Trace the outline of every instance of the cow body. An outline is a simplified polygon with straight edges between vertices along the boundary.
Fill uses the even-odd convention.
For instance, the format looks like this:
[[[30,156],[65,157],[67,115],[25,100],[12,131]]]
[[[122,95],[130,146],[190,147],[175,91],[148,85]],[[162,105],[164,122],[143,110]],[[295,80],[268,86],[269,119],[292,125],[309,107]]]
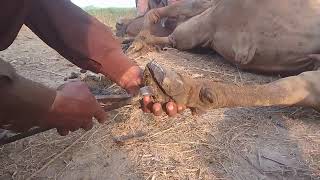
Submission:
[[[221,0],[208,9],[204,12],[190,19],[184,23],[178,26],[170,36],[170,38],[176,48],[182,50],[191,49],[198,46],[207,47],[211,48],[231,62],[240,66],[240,68],[262,72],[283,73],[297,73],[316,68],[317,61],[309,57],[309,55],[318,53],[320,49],[320,0],[284,0],[280,1],[276,0]]]
[[[149,11],[153,9],[164,7],[174,4],[179,1],[182,1],[180,0],[136,0],[137,16],[138,17],[132,18],[121,18],[117,21],[116,28],[116,32],[117,36],[122,37],[126,36],[132,37],[137,36],[142,29],[144,22],[144,15]],[[150,30],[154,35],[159,36],[167,36],[171,33],[172,33],[176,26],[176,19],[174,18],[163,18],[160,22],[153,25],[150,29]]]
[[[294,74],[308,70],[312,70],[317,67],[318,61],[309,56],[313,54],[317,54],[320,50],[320,0],[284,0],[280,1],[276,0],[185,0],[178,3],[164,7],[161,16],[172,17],[177,19],[181,16],[185,17],[185,21],[177,26],[168,37],[169,44],[180,50],[188,50],[197,47],[204,47],[213,49],[227,60],[237,65],[243,69],[267,73],[281,73]],[[155,35],[154,30],[149,33]]]
[[[320,76],[319,66],[320,58],[320,0],[205,0],[183,0],[168,6],[150,10],[144,17],[143,28],[129,49],[129,55],[151,45],[169,45],[181,50],[187,50],[199,47],[210,48],[241,69],[261,73],[292,75],[275,82],[257,87],[246,87],[236,88],[226,84],[224,89],[233,89],[230,94],[221,89],[215,84],[207,81],[198,87],[209,88],[210,96],[218,97],[227,96],[225,108],[237,104],[231,100],[234,94],[240,97],[244,97],[244,103],[238,105],[243,106],[250,106],[261,105],[265,106],[278,105],[304,105],[320,110],[320,86],[319,82]],[[160,37],[153,33],[152,27],[161,19],[167,18],[184,19],[182,23],[178,24],[167,37]],[[247,94],[246,88],[251,89],[257,95]],[[199,96],[196,91],[195,97]]]

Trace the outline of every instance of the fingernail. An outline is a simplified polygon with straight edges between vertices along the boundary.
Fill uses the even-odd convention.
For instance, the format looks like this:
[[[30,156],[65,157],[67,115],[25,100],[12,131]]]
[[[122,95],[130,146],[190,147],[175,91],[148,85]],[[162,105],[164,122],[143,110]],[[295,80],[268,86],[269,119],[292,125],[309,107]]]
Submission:
[[[174,108],[174,107],[173,103],[168,103],[166,107],[167,107],[167,110],[173,110]]]
[[[160,116],[162,113],[162,108],[161,104],[157,103],[155,104],[154,104],[152,108],[153,110],[153,114],[156,116]]]
[[[151,112],[152,104],[150,96],[145,96],[143,97],[143,101],[142,108],[143,112],[148,113],[150,113]]]
[[[154,106],[154,110],[157,111],[161,111],[162,110],[161,105],[155,104]]]
[[[151,101],[150,96],[144,96],[143,99],[144,103],[147,103]]]
[[[176,116],[177,112],[177,108],[175,104],[176,103],[170,102],[169,101],[166,105],[167,114],[171,117],[172,117]]]

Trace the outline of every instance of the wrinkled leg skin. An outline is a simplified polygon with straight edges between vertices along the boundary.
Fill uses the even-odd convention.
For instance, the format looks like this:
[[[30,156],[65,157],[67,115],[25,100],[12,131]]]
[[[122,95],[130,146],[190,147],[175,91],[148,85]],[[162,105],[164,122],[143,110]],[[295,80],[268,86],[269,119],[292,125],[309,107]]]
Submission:
[[[240,107],[273,106],[301,106],[314,108],[319,111],[320,109],[320,84],[318,83],[320,76],[320,71],[308,71],[295,76],[285,78],[263,85],[247,85],[241,86],[207,80],[195,80],[187,76],[184,76],[170,69],[166,69],[154,61],[147,64],[144,74],[145,81],[145,85],[151,86],[154,92],[153,101],[163,103],[173,99],[178,104],[185,105],[193,111],[193,113],[202,112],[210,109]]]
[[[152,9],[144,16],[144,21],[143,26],[129,50],[129,55],[135,54],[143,49],[147,49],[144,51],[151,51],[155,48],[151,48],[156,45],[162,46],[169,45],[173,45],[168,36],[161,37],[156,35],[152,34],[154,27],[159,23],[161,19],[166,18],[175,18],[184,17],[186,20],[193,17],[199,15],[209,8],[212,4],[212,0],[183,0],[174,4],[164,7]]]

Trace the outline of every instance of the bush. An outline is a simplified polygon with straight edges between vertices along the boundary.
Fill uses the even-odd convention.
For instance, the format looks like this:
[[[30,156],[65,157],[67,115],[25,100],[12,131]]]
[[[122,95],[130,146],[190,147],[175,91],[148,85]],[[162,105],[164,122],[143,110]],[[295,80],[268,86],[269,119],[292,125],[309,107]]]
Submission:
[[[84,8],[88,13],[94,16],[99,20],[113,29],[115,28],[116,21],[121,17],[133,17],[136,15],[136,11],[135,8],[96,8],[92,6],[90,6],[85,8]]]

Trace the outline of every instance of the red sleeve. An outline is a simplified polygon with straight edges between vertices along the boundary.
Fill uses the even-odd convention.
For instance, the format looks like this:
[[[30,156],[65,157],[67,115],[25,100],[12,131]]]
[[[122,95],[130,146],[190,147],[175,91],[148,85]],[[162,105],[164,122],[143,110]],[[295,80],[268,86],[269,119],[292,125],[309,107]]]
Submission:
[[[123,53],[119,42],[115,38],[109,28],[91,16],[68,0],[39,0],[34,2],[30,10],[26,19],[25,24],[46,43],[67,59],[76,65],[84,69],[90,70],[97,73],[102,73],[108,76],[117,83],[122,75],[135,64],[128,59]]]

